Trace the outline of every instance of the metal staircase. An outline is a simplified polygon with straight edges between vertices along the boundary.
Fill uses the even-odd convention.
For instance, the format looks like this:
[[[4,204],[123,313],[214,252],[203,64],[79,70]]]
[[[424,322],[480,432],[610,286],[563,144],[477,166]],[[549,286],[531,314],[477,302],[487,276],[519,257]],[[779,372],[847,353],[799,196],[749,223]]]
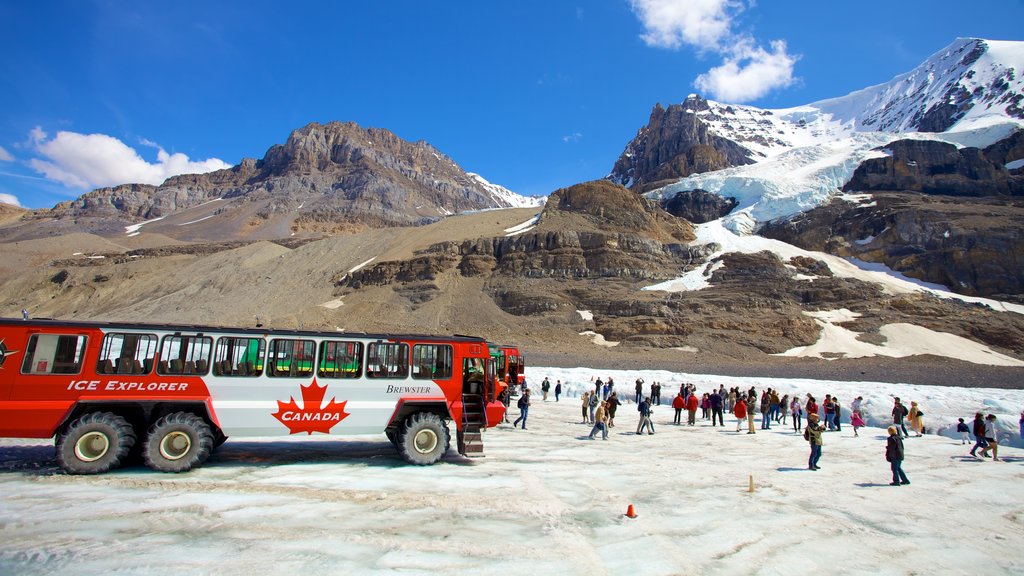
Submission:
[[[479,394],[463,393],[463,405],[462,425],[457,434],[458,453],[470,458],[484,457],[482,433],[486,426],[486,415],[483,396]]]

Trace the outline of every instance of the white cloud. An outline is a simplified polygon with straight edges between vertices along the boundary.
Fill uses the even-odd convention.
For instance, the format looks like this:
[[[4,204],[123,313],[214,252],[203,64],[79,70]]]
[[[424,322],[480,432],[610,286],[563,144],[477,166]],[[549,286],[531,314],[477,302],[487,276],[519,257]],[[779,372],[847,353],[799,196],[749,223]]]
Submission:
[[[583,137],[582,133],[574,132],[574,133],[562,137],[562,141],[566,143],[571,143],[580,141]]]
[[[633,10],[646,29],[641,37],[649,46],[677,50],[686,44],[701,53],[712,52],[721,56],[724,62],[696,78],[694,86],[717,99],[738,103],[757,99],[776,89],[790,86],[794,81],[793,72],[798,56],[788,54],[785,40],[771,41],[769,51],[759,46],[754,38],[733,31],[733,24],[737,15],[746,9],[748,3],[738,0],[629,0]]]
[[[702,49],[717,49],[731,33],[733,12],[742,10],[743,4],[735,0],[631,0],[632,7],[647,31],[641,37],[648,45],[661,48],[678,49],[681,45],[686,44]]]
[[[787,54],[785,41],[773,41],[770,52],[760,47],[743,45],[728,56],[723,64],[713,68],[706,73],[699,75],[694,84],[698,89],[712,94],[717,98],[730,102],[743,102],[761,98],[774,89],[788,87],[794,82],[793,69],[798,57]]]
[[[87,189],[130,183],[142,183],[158,185],[171,176],[189,173],[203,173],[231,167],[227,163],[215,158],[199,161],[192,161],[183,153],[169,154],[157,145],[143,139],[143,145],[156,147],[158,151],[156,163],[151,163],[142,158],[135,150],[118,139],[104,134],[83,134],[61,131],[51,140],[41,128],[37,127],[30,132],[30,139],[36,152],[43,157],[30,160],[30,166],[50,179],[60,182],[69,187]]]
[[[7,150],[0,146],[0,161],[13,162],[14,158]]]
[[[0,193],[0,203],[8,204],[21,207],[21,205],[17,197],[13,195],[5,193]]]

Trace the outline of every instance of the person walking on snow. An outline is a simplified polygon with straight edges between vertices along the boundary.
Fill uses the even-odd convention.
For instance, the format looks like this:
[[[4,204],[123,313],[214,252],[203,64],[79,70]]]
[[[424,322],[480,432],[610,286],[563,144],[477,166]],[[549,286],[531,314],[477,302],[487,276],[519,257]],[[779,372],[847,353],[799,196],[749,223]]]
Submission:
[[[672,407],[675,411],[674,420],[674,424],[679,425],[681,424],[682,416],[682,412],[686,404],[681,392],[673,399]]]
[[[595,423],[595,413],[597,408],[601,401],[600,396],[596,393],[591,395],[589,402],[589,423]]]
[[[802,421],[803,409],[798,398],[795,395],[790,404],[790,410],[792,414],[794,432],[799,433],[802,426]]]
[[[595,423],[589,435],[589,439],[593,440],[598,430],[602,431],[602,440],[608,440],[607,411],[607,402],[601,402],[595,413]]]
[[[865,426],[865,423],[861,416],[859,412],[853,412],[851,416],[851,424],[853,427],[855,437],[859,436],[858,429]]]
[[[519,399],[517,405],[521,412],[519,417],[513,422],[514,428],[517,427],[520,422],[522,422],[522,429],[526,431],[528,412],[530,405],[530,389],[526,388]]]
[[[992,457],[993,461],[999,461],[998,456],[998,431],[996,425],[996,416],[993,414],[988,414],[985,418],[985,439],[987,443],[986,447],[982,449],[982,456],[988,457],[988,452],[992,450],[993,454]]]
[[[755,434],[754,422],[755,416],[755,407],[757,402],[756,391],[752,390],[750,394],[746,399],[745,404],[748,427],[748,434]]]
[[[699,399],[695,393],[690,393],[687,398],[686,406],[688,417],[687,422],[689,426],[695,426],[696,414],[699,403]]]
[[[617,409],[621,404],[621,403],[617,396],[617,392],[613,391],[606,402],[607,402],[608,427],[614,427],[614,421]]]
[[[644,381],[642,378],[637,378],[635,385],[635,403],[639,404],[642,399],[642,392]]]
[[[591,392],[589,391],[585,391],[582,397],[582,415],[584,424],[590,423],[588,416]]]
[[[970,455],[973,456],[978,457],[977,451],[979,448],[984,449],[989,445],[985,439],[985,422],[982,413],[978,412],[975,416],[973,423],[973,432],[976,441],[974,446],[970,451]]]
[[[550,382],[548,377],[545,377],[542,383],[541,388],[543,396],[543,401],[547,401],[549,392],[551,387]]]
[[[747,406],[745,402],[740,400],[735,403],[733,412],[737,420],[737,426],[736,431],[740,432],[747,415]]]
[[[894,400],[894,406],[892,411],[893,423],[897,428],[897,429],[902,431],[902,437],[907,438],[909,434],[904,423],[904,419],[908,412],[907,408],[901,404],[900,398],[896,397]]]
[[[716,426],[716,418],[719,426],[721,424],[724,428],[724,419],[722,406],[723,402],[720,393],[717,391],[713,391],[709,398],[712,415],[712,420],[713,426]]]
[[[915,436],[918,437],[922,436],[924,430],[923,421],[923,413],[918,406],[916,401],[911,401],[911,407],[908,414],[908,419],[910,423],[911,429],[915,432]]]
[[[970,440],[970,430],[969,426],[965,423],[964,418],[958,418],[957,431],[961,434],[962,445],[966,445]]]
[[[562,391],[562,385],[560,381],[561,380],[557,380],[556,385],[554,390],[556,402],[558,402]]]
[[[636,434],[638,435],[642,434],[643,430],[649,428],[648,434],[654,434],[654,429],[653,424],[650,419],[652,412],[651,406],[649,398],[644,398],[638,406],[638,411],[640,414],[640,419],[638,425]]]
[[[904,447],[902,438],[901,438],[895,425],[888,427],[888,435],[885,456],[890,465],[892,473],[892,481],[890,485],[895,486],[911,484],[906,475],[902,469],[902,463],[904,459]]]
[[[825,427],[819,424],[819,417],[817,413],[808,413],[808,425],[804,432],[804,439],[808,441],[810,446],[810,453],[808,463],[808,469],[816,471],[821,468],[817,465],[821,457],[823,444],[822,433]]]

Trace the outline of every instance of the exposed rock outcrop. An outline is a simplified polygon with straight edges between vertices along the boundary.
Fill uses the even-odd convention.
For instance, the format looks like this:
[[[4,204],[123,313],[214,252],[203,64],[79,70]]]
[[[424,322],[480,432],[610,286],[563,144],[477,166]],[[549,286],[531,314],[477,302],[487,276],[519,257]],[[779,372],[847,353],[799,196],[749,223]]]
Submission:
[[[230,169],[205,174],[174,176],[159,186],[132,184],[95,190],[48,210],[35,211],[35,219],[116,219],[127,222],[157,218],[220,198],[235,199],[258,205],[254,211],[264,221],[279,213],[299,220],[353,222],[373,226],[421,224],[461,211],[509,206],[491,187],[463,171],[448,157],[425,142],[408,143],[386,129],[364,129],[353,123],[334,122],[327,124],[312,123],[292,133],[285,144],[271,147],[262,160],[247,159]]]
[[[1024,146],[1024,131],[1017,131],[1014,135],[984,150],[976,148],[958,148],[950,143],[922,140],[900,140],[890,143],[883,150],[885,157],[866,160],[856,170],[844,189],[848,191],[908,191],[955,196],[1024,195],[1024,176],[1010,173],[1004,166],[1010,161],[1024,156],[1024,152],[1015,157]],[[990,150],[993,158],[989,158]]]
[[[713,171],[732,166],[752,163],[749,150],[731,140],[715,135],[697,113],[708,108],[708,102],[698,96],[691,96],[681,104],[670,105],[667,109],[658,104],[652,111],[648,124],[641,128],[616,162],[608,179],[640,192],[644,192],[657,186],[659,182],[675,180],[692,174]]]

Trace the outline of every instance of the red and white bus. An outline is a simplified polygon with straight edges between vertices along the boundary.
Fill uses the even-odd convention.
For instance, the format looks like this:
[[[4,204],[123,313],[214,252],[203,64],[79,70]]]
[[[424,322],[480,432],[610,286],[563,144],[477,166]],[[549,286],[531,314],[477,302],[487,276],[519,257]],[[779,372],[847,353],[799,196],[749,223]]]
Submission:
[[[456,424],[458,452],[467,456],[482,456],[482,432],[502,421],[505,406],[497,399],[501,389],[485,339],[463,336],[383,335],[179,325],[0,319],[0,437],[55,438],[58,462],[67,473],[95,474],[119,466],[134,448],[149,467],[159,471],[182,473],[202,463],[213,449],[229,437],[385,434],[407,461],[419,465],[436,463],[450,447],[449,421]]]

